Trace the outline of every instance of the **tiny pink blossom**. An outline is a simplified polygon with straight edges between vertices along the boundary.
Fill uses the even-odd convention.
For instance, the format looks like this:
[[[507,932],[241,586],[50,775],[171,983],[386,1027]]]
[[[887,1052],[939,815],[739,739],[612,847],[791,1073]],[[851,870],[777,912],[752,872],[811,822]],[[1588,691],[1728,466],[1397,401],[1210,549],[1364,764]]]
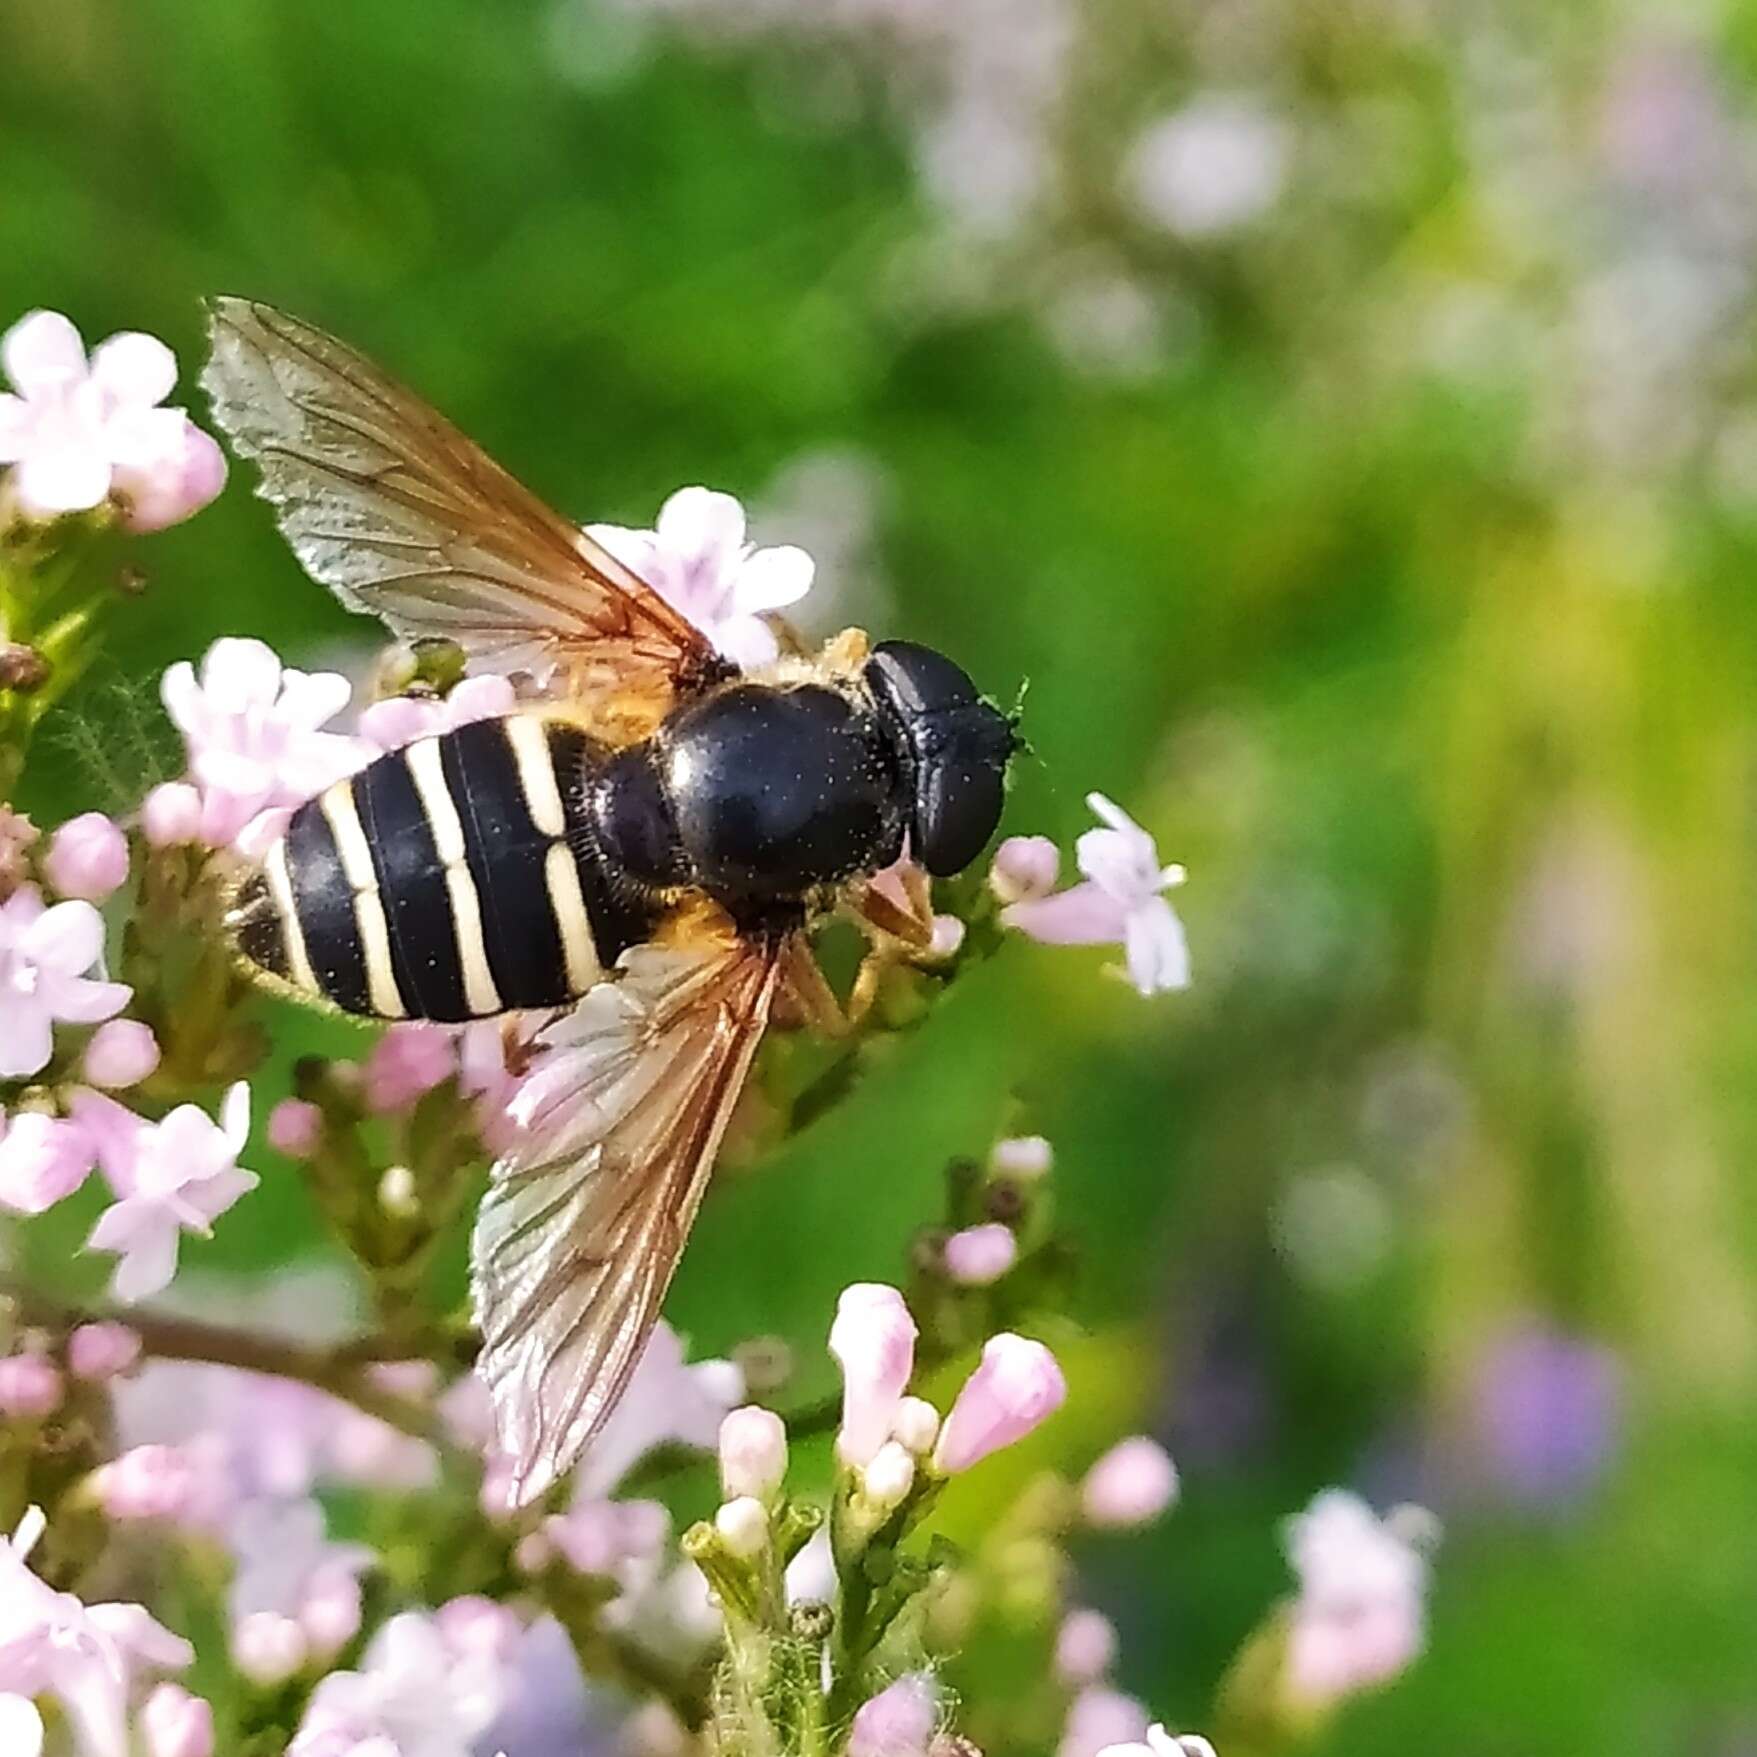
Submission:
[[[35,885],[24,884],[0,905],[0,1078],[27,1078],[43,1070],[52,1056],[54,1023],[94,1024],[117,1013],[133,993],[129,986],[88,977],[103,953],[103,919],[89,902],[72,899],[46,908]]]
[[[1053,895],[1016,902],[1002,909],[1002,923],[1046,944],[1122,944],[1129,981],[1145,996],[1189,985],[1189,958],[1182,925],[1162,892],[1184,882],[1182,867],[1160,865],[1153,838],[1105,796],[1093,792],[1087,802],[1106,827],[1085,832],[1076,843],[1076,860],[1085,882]]]
[[[97,903],[109,897],[128,878],[129,854],[126,836],[104,813],[93,811],[77,816],[60,825],[51,837],[42,868],[51,887],[63,897]]]
[[[93,1473],[92,1486],[105,1516],[117,1520],[185,1520],[202,1485],[203,1471],[195,1459],[181,1447],[165,1445],[145,1445],[132,1448]]]
[[[721,1424],[717,1441],[722,1489],[727,1498],[750,1497],[767,1502],[779,1489],[786,1473],[788,1454],[785,1426],[780,1417],[770,1410],[752,1405],[730,1411]]]
[[[581,1502],[565,1514],[551,1516],[543,1522],[542,1535],[571,1568],[581,1574],[614,1579],[627,1563],[653,1556],[663,1544],[668,1528],[668,1517],[658,1502],[592,1500]]]
[[[81,1187],[95,1163],[95,1150],[86,1132],[69,1121],[32,1111],[15,1114],[9,1124],[0,1119],[0,1204],[24,1214],[40,1214]]]
[[[654,531],[641,531],[601,523],[586,530],[714,642],[719,651],[746,669],[773,662],[779,646],[762,614],[796,603],[810,589],[815,565],[804,551],[792,546],[759,549],[746,542],[745,512],[735,497],[697,486],[680,489],[663,504]]]
[[[1066,1397],[1066,1384],[1055,1358],[1044,1344],[1004,1332],[985,1343],[980,1363],[962,1388],[939,1435],[934,1454],[935,1469],[947,1475],[960,1473],[993,1453],[1022,1439],[1058,1409]]]
[[[199,839],[202,823],[202,802],[199,790],[187,782],[168,782],[155,787],[148,792],[141,806],[141,828],[150,846],[161,848],[194,842]]]
[[[60,1406],[63,1396],[63,1380],[55,1366],[41,1354],[25,1352],[0,1359],[0,1417],[35,1420],[50,1414]]]
[[[1041,1136],[1027,1136],[1000,1140],[990,1152],[989,1168],[997,1174],[1028,1180],[1042,1177],[1052,1169],[1054,1160],[1053,1148],[1048,1140]]]
[[[37,310],[18,321],[0,339],[0,361],[17,394],[0,394],[0,464],[13,464],[12,487],[21,506],[34,516],[47,517],[96,507],[114,492],[125,499],[154,483],[192,454],[192,425],[183,409],[158,407],[176,384],[176,363],[171,351],[153,337],[132,332],[112,336],[87,357],[79,332],[65,316]],[[196,509],[185,493],[182,517]]]
[[[297,1620],[271,1612],[257,1612],[246,1616],[235,1625],[231,1633],[230,1652],[233,1662],[245,1678],[266,1688],[280,1684],[304,1668],[309,1656],[309,1643]]]
[[[391,1024],[376,1041],[364,1066],[364,1082],[368,1108],[379,1114],[395,1114],[410,1110],[421,1097],[455,1074],[457,1063],[455,1038],[441,1026],[426,1021]]]
[[[186,520],[214,500],[225,485],[228,471],[225,456],[215,439],[186,418],[179,434],[171,438],[158,453],[139,466],[117,469],[112,486],[123,507],[123,525],[136,533],[152,533]]]
[[[1055,1665],[1058,1678],[1072,1688],[1094,1683],[1105,1675],[1114,1663],[1117,1647],[1117,1635],[1114,1625],[1100,1612],[1086,1607],[1069,1612],[1060,1624],[1055,1645]]]
[[[525,1631],[518,1615],[506,1606],[484,1596],[471,1594],[455,1598],[442,1605],[434,1614],[435,1624],[447,1646],[454,1653],[504,1664],[511,1660]]]
[[[127,1371],[141,1355],[141,1340],[137,1333],[125,1325],[111,1322],[95,1322],[76,1327],[69,1338],[68,1359],[70,1369],[75,1377],[90,1382],[100,1382]]]
[[[912,1374],[917,1327],[899,1291],[886,1285],[861,1283],[849,1286],[842,1292],[827,1343],[843,1374],[842,1419],[837,1441],[837,1455],[850,1466],[865,1467],[889,1437],[892,1422]]]
[[[82,1070],[92,1085],[113,1090],[121,1090],[137,1085],[153,1073],[161,1060],[159,1046],[151,1027],[139,1020],[118,1018],[110,1020],[99,1026],[88,1043],[82,1059]]]
[[[1089,1685],[1078,1693],[1069,1707],[1056,1757],[1096,1757],[1113,1746],[1140,1743],[1148,1735],[1149,1715],[1139,1702],[1117,1690],[1101,1685]]]
[[[1158,1722],[1147,1729],[1144,1739],[1134,1739],[1105,1747],[1096,1757],[1217,1757],[1214,1748],[1208,1740],[1198,1735],[1172,1735]]]
[[[1004,839],[997,848],[988,877],[989,888],[1001,903],[1010,904],[1048,895],[1054,888],[1059,874],[1060,856],[1054,840],[1041,836],[1015,836]]]
[[[1175,1502],[1179,1486],[1176,1468],[1164,1448],[1147,1436],[1139,1435],[1122,1440],[1103,1455],[1088,1471],[1080,1490],[1082,1513],[1089,1524],[1098,1528],[1124,1529],[1142,1525],[1156,1518]]]
[[[209,1237],[213,1222],[258,1182],[256,1175],[236,1166],[248,1134],[249,1089],[240,1081],[228,1091],[217,1123],[191,1104],[178,1106],[158,1123],[147,1123],[98,1093],[82,1092],[74,1094],[75,1120],[92,1131],[103,1171],[118,1199],[95,1223],[87,1248],[112,1252],[120,1258],[111,1284],[115,1298],[132,1302],[162,1290],[174,1276],[182,1231]]]
[[[985,1223],[958,1231],[945,1241],[942,1254],[943,1267],[951,1280],[965,1286],[986,1286],[998,1280],[1012,1268],[1017,1260],[1017,1240],[1009,1227],[999,1223]]]
[[[898,1679],[857,1709],[848,1735],[847,1757],[924,1757],[938,1725],[938,1703],[930,1677],[921,1673],[910,1673]]]
[[[216,846],[235,841],[259,812],[297,806],[363,764],[374,752],[364,741],[321,730],[349,701],[348,680],[336,673],[309,674],[283,665],[273,650],[258,640],[227,637],[212,644],[198,672],[186,661],[169,666],[160,684],[164,705],[186,740],[192,774],[202,789],[201,840]]]
[[[238,1561],[228,1597],[235,1653],[249,1623],[264,1615],[292,1621],[301,1632],[303,1653],[321,1659],[331,1658],[359,1630],[361,1614],[360,1574],[376,1560],[375,1553],[364,1545],[332,1543],[326,1539],[323,1510],[314,1500],[247,1503],[232,1525],[231,1542]]]
[[[929,961],[944,961],[955,957],[963,945],[967,930],[963,920],[953,914],[941,913],[933,916],[929,942],[923,954]]]
[[[357,727],[358,735],[380,751],[397,750],[419,739],[434,736],[480,720],[510,714],[516,705],[516,693],[510,679],[498,674],[483,674],[463,679],[447,696],[398,696],[374,702],[361,713]]]
[[[1284,1685],[1299,1702],[1319,1707],[1397,1676],[1421,1652],[1425,1638],[1426,1557],[1405,1534],[1396,1514],[1382,1521],[1358,1495],[1333,1488],[1318,1495],[1305,1512],[1287,1522],[1286,1547],[1300,1586],[1291,1611]]]
[[[309,1158],[315,1151],[321,1139],[323,1127],[323,1113],[317,1105],[303,1100],[289,1098],[278,1103],[270,1112],[266,1127],[267,1140],[275,1150],[292,1159],[301,1160]]]
[[[171,1683],[161,1683],[149,1696],[140,1710],[139,1721],[146,1757],[212,1757],[215,1749],[214,1717],[210,1703]]]

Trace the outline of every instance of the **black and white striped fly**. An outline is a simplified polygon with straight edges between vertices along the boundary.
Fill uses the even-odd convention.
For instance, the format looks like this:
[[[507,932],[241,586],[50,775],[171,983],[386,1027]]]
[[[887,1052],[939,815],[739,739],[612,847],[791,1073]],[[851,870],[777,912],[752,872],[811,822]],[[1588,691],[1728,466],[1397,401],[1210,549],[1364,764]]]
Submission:
[[[906,910],[869,882],[905,850],[927,875],[953,874],[974,862],[998,825],[1015,728],[955,663],[926,647],[848,632],[746,674],[631,569],[531,494],[430,407],[334,338],[264,305],[228,297],[215,302],[205,389],[306,572],[406,640],[443,638],[520,685],[514,711],[413,742],[308,801],[238,891],[231,917],[242,954],[268,978],[299,995],[358,1015],[455,1021],[547,1010],[536,1062],[516,1097],[517,1143],[496,1163],[473,1237],[472,1281],[486,1377],[520,1501],[537,1496],[569,1467],[614,1407],[648,1339],[761,1036],[775,1012],[833,1024],[840,1010],[810,951],[809,931],[837,910],[861,921],[882,957],[925,942],[930,920],[923,878]]]

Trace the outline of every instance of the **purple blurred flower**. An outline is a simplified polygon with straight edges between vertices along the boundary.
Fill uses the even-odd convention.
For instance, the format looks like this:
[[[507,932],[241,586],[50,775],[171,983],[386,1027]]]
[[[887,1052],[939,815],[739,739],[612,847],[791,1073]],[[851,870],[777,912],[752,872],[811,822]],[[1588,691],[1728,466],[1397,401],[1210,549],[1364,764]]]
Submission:
[[[250,1618],[267,1615],[298,1623],[311,1655],[324,1659],[336,1653],[359,1630],[361,1613],[360,1575],[377,1560],[374,1551],[362,1545],[332,1543],[326,1537],[323,1509],[313,1499],[284,1502],[259,1501],[246,1505],[233,1521],[229,1539],[237,1562],[228,1597],[228,1608],[235,1633]]]
[[[486,718],[510,714],[517,700],[511,680],[497,674],[484,674],[463,679],[444,697],[398,696],[374,702],[361,713],[357,727],[359,736],[381,751],[397,750],[411,743]]]
[[[379,1114],[394,1114],[411,1109],[421,1096],[440,1085],[456,1071],[457,1061],[455,1035],[439,1024],[421,1021],[392,1024],[376,1040],[364,1066],[364,1084],[368,1107]]]
[[[146,1757],[213,1757],[215,1740],[213,1712],[210,1703],[175,1684],[165,1683],[157,1687],[142,1706],[139,1717]]]
[[[1137,1700],[1105,1685],[1091,1685],[1080,1691],[1069,1706],[1057,1750],[1057,1757],[1095,1757],[1112,1746],[1144,1741],[1149,1727],[1149,1714]]]
[[[87,1133],[72,1122],[35,1111],[16,1113],[9,1122],[0,1116],[0,1204],[24,1215],[42,1213],[80,1187],[95,1165],[95,1150]]]
[[[1235,94],[1209,94],[1151,125],[1135,144],[1125,175],[1142,216],[1169,232],[1191,239],[1207,239],[1231,232],[1259,218],[1279,199],[1290,167],[1291,143],[1287,126],[1252,99]]]
[[[1488,1349],[1478,1363],[1474,1387],[1474,1421],[1482,1455],[1497,1487],[1515,1500],[1535,1506],[1564,1505],[1591,1490],[1619,1448],[1624,1415],[1624,1375],[1621,1362],[1610,1348],[1536,1323],[1503,1336]]]
[[[899,1678],[863,1704],[855,1713],[847,1741],[847,1757],[925,1757],[939,1720],[938,1700],[931,1679],[924,1673],[911,1673]]]
[[[60,1374],[52,1362],[39,1353],[24,1351],[0,1359],[0,1416],[35,1420],[52,1413],[62,1403],[64,1387]]]
[[[1176,1468],[1166,1450],[1147,1435],[1134,1435],[1114,1445],[1091,1468],[1080,1486],[1081,1509],[1088,1523],[1099,1528],[1122,1529],[1138,1526],[1156,1518],[1175,1502],[1179,1486]]]
[[[954,1232],[945,1242],[941,1256],[946,1273],[953,1282],[968,1286],[986,1286],[1000,1279],[1014,1266],[1018,1256],[1017,1241],[1012,1231],[1003,1223],[989,1222]]]
[[[1114,1662],[1117,1649],[1117,1632],[1109,1619],[1095,1609],[1077,1608],[1065,1616],[1057,1632],[1054,1654],[1056,1674],[1061,1683],[1075,1688],[1093,1684],[1107,1673]]]

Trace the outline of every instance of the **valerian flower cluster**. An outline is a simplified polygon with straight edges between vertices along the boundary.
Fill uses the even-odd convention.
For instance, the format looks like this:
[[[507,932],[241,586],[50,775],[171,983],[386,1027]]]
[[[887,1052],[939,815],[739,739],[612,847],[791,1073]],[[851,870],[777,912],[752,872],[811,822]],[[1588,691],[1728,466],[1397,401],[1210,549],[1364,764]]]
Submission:
[[[430,1270],[458,1231],[482,1165],[507,1145],[545,1052],[518,1026],[392,1024],[357,1059],[276,1055],[278,1021],[236,967],[220,927],[231,885],[304,800],[389,749],[513,707],[513,685],[441,651],[393,651],[350,723],[355,686],[236,634],[164,672],[159,691],[185,760],[120,817],[87,810],[49,828],[0,803],[0,1202],[11,1238],[0,1321],[0,1638],[0,1748],[10,1757],[488,1757],[611,1751],[934,1757],[1024,1745],[1081,1757],[1212,1752],[1200,1737],[1175,1738],[1110,1682],[1118,1639],[1102,1613],[1066,1599],[1071,1537],[1137,1529],[1177,1503],[1178,1472],[1150,1436],[1122,1437],[1076,1479],[1036,1469],[963,1551],[934,1529],[947,1487],[1056,1420],[1071,1387],[1050,1343],[1067,1257],[1053,1217],[1051,1144],[1019,1134],[948,1170],[945,1216],[925,1216],[904,1287],[864,1282],[843,1291],[825,1340],[842,1382],[834,1412],[800,1404],[785,1349],[701,1362],[661,1323],[613,1417],[569,1478],[531,1508],[514,1506],[466,1322],[433,1305]],[[0,453],[0,798],[12,798],[37,729],[128,609],[95,556],[119,533],[148,533],[198,512],[226,477],[216,443],[174,405],[175,360],[150,336],[115,336],[89,356],[67,319],[37,311],[5,333]],[[1348,1694],[1394,1676],[1421,1648],[1425,1571],[1417,1521],[1331,1493],[1289,1528],[1299,1592],[1247,1643],[1220,1707],[1261,1746],[1295,1743]],[[1015,836],[896,981],[924,1002],[1013,933],[1053,945],[1112,945],[1142,996],[1187,985],[1190,960],[1166,891],[1183,880],[1129,814],[1098,793],[1067,889],[1053,842]],[[752,547],[738,501],[694,486],[666,500],[653,530],[591,529],[740,664],[771,659],[814,571],[801,549]],[[353,1271],[346,1281],[290,1269],[243,1287],[183,1265],[220,1224],[248,1234],[266,1146],[299,1178]],[[960,1695],[957,1654],[1001,1618],[1034,1632],[1041,1681],[1019,1701]],[[36,1242],[60,1210],[108,1272],[108,1299],[81,1304],[93,1277]],[[717,1463],[714,1506],[678,1532],[671,1512]],[[920,1013],[870,1007],[862,1031]]]

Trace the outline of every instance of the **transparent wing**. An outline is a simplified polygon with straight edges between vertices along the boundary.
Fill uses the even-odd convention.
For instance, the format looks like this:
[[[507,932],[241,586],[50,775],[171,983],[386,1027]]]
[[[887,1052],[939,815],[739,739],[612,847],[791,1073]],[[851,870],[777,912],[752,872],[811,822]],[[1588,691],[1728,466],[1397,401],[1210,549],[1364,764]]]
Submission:
[[[499,1443],[514,1463],[516,1501],[532,1500],[569,1468],[614,1407],[640,1357],[699,1205],[719,1144],[767,1021],[779,967],[776,952],[733,941],[687,950],[642,946],[623,955],[619,978],[594,988],[548,1039],[547,1053],[514,1100],[521,1142],[497,1164],[472,1239],[472,1283],[482,1348],[477,1367],[492,1391]]]
[[[239,452],[260,466],[262,496],[275,505],[283,532],[304,568],[350,608],[376,615],[401,637],[448,637],[490,668],[546,674],[565,665],[570,688],[583,695],[616,691],[668,698],[678,676],[715,662],[706,638],[610,553],[539,500],[433,409],[335,338],[261,303],[227,297],[212,305],[212,354],[202,378],[217,420]]]

